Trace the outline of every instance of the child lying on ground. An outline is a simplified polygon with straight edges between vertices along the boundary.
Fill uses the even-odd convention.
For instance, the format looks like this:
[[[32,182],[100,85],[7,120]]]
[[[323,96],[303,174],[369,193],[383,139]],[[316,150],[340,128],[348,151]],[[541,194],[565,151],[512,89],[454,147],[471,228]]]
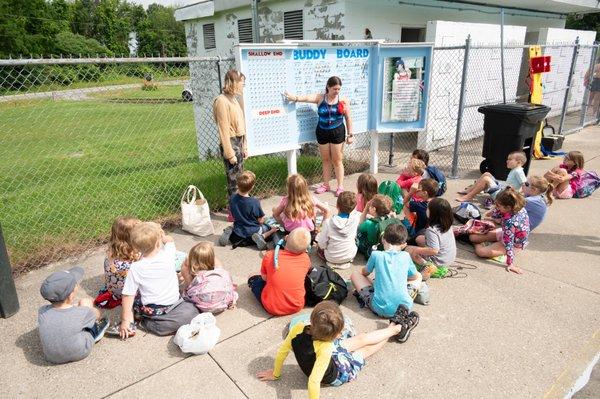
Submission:
[[[413,328],[417,325],[419,318],[418,313],[410,312],[405,308],[399,308],[398,312],[391,319],[388,327],[344,339],[339,339],[344,326],[344,317],[338,305],[332,301],[324,301],[315,306],[310,318],[310,324],[299,322],[293,326],[279,349],[275,360],[273,369],[258,372],[257,377],[263,381],[272,381],[281,378],[283,364],[289,352],[293,351],[297,361],[304,374],[308,377],[308,390],[309,398],[316,399],[320,397],[320,384],[328,384],[334,386],[338,386],[356,379],[358,374],[365,364],[365,359],[379,351],[391,337],[395,337],[400,342],[405,342]]]

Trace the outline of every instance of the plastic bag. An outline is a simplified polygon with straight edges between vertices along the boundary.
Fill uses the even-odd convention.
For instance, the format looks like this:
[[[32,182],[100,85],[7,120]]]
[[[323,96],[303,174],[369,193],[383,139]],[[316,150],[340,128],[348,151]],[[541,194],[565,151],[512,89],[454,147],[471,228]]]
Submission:
[[[183,325],[178,329],[173,342],[178,345],[184,353],[201,354],[205,354],[215,346],[220,336],[220,330],[217,326],[215,317],[210,313],[202,313],[192,319],[190,324]]]

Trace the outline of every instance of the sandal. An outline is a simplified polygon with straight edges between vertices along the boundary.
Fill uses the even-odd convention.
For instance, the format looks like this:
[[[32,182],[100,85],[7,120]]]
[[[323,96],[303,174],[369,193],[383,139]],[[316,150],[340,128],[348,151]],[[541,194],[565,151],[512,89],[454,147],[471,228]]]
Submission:
[[[399,305],[394,315],[390,318],[389,319],[390,322],[396,324],[405,324],[409,315],[409,310],[405,305],[401,304],[402,305]]]
[[[405,323],[402,324],[402,331],[395,336],[397,342],[402,343],[406,342],[410,336],[410,332],[418,325],[420,317],[417,312],[411,311],[408,315]]]

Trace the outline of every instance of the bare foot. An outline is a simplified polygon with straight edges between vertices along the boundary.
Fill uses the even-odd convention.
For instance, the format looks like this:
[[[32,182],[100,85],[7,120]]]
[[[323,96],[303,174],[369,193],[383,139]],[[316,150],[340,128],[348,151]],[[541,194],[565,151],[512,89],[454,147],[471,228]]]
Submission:
[[[472,200],[473,199],[466,196],[460,196],[456,198],[455,197],[455,201],[460,202],[468,202]]]

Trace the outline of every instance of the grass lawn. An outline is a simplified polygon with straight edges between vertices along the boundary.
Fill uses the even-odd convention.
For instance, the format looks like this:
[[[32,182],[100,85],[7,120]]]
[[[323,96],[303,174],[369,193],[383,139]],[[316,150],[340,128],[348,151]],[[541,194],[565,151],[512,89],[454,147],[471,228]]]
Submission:
[[[148,221],[178,215],[181,194],[188,184],[196,184],[203,192],[213,209],[223,207],[226,201],[225,178],[221,159],[199,161],[196,141],[192,103],[183,102],[151,104],[142,102],[144,98],[180,98],[181,86],[165,86],[155,91],[129,90],[105,92],[83,101],[60,101],[42,100],[0,104],[0,221],[14,268],[43,263],[89,247],[105,237],[114,218],[121,215],[132,215]],[[246,168],[254,171],[258,178],[256,196],[282,191],[287,173],[286,161],[284,157],[264,156],[248,159]],[[316,157],[299,157],[298,170],[310,178],[320,174],[320,160]],[[108,101],[115,98],[140,99],[139,103],[118,103]]]

